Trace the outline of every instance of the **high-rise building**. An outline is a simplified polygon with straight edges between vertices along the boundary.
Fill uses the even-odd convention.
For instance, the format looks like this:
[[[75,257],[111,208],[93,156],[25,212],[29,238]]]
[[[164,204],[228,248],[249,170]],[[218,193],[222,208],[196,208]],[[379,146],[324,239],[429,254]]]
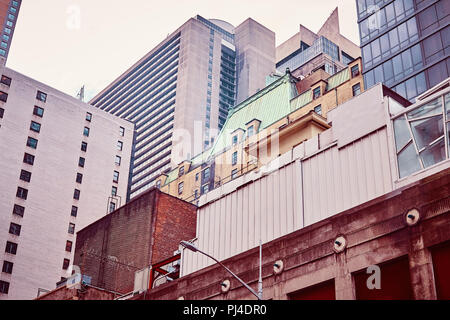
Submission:
[[[0,265],[0,299],[31,299],[36,297],[39,289],[53,289],[60,278],[70,276],[77,231],[105,215],[125,202],[127,189],[134,125],[128,121],[113,116],[8,68],[0,67]]]
[[[296,34],[276,48],[276,67],[278,71],[284,73],[287,67],[295,77],[304,77],[321,68],[330,75],[334,75],[337,72],[347,67],[350,62],[361,56],[361,51],[359,47],[340,33],[339,15],[337,6],[316,34],[301,24],[299,30]]]
[[[16,24],[17,19],[21,4],[22,0],[0,0],[0,27],[1,25],[0,34],[1,37],[0,42],[0,60],[5,59],[6,61],[9,51],[11,42]]]
[[[357,0],[358,21],[360,34],[363,63],[364,80],[367,88],[371,87],[380,81],[411,101],[416,97],[428,89],[450,76],[450,1],[443,0]]]
[[[210,146],[219,130],[225,122],[229,111],[239,100],[243,100],[265,86],[265,76],[275,70],[275,34],[252,19],[248,19],[236,28],[223,20],[209,19],[198,16],[191,18],[89,102],[96,107],[122,118],[132,121],[136,126],[136,130],[132,158],[132,168],[129,197],[133,197],[154,185],[156,177],[182,161]]]

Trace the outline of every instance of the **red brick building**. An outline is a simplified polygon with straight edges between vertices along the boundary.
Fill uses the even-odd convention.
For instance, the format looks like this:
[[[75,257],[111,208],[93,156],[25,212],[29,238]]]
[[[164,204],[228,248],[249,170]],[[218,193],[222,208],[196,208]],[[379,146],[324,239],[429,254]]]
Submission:
[[[148,191],[134,198],[130,202],[78,232],[74,260],[74,265],[79,267],[83,275],[91,278],[90,284],[103,289],[121,293],[127,293],[133,290],[134,282],[134,275],[136,271],[173,256],[181,240],[195,238],[196,222],[196,206],[152,188]]]

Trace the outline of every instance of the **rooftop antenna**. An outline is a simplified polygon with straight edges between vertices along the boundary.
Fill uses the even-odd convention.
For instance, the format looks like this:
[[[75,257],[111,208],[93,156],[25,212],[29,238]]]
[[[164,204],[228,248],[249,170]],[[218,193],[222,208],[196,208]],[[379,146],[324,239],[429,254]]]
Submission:
[[[77,92],[77,97],[80,101],[84,101],[85,94],[84,96],[85,90],[85,86],[83,85],[80,89],[78,93]]]

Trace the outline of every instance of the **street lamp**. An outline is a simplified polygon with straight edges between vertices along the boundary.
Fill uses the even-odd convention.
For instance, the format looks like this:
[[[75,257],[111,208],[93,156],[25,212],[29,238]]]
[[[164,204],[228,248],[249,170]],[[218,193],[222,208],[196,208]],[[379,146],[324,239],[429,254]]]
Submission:
[[[260,246],[260,262],[258,288],[258,293],[256,292],[241,279],[223,264],[221,262],[210,255],[204,252],[199,249],[193,244],[187,241],[181,241],[180,244],[185,248],[190,250],[194,252],[198,252],[210,258],[219,264],[245,287],[254,295],[259,299],[257,300],[262,300],[262,285],[261,264],[261,243]]]

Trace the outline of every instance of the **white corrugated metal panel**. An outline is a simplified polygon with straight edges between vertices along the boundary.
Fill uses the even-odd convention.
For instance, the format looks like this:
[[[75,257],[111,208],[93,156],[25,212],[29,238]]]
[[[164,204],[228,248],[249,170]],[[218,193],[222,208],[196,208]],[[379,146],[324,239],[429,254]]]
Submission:
[[[301,161],[292,162],[284,167],[245,185],[235,191],[224,196],[198,209],[197,245],[202,250],[221,260],[225,259],[259,245],[260,238],[265,243],[298,229],[303,226],[302,202],[301,177]],[[214,262],[204,255],[193,253],[187,250],[183,250],[182,269],[182,276],[210,265]]]
[[[242,185],[230,193],[222,193],[222,198],[210,197],[210,202],[199,208],[197,218],[197,229],[198,247],[218,259],[223,260],[257,246],[260,238],[265,243],[377,197],[393,190],[387,139],[387,129],[383,128],[350,143],[339,149],[337,144],[303,159],[298,159],[254,181],[250,176],[243,178]],[[191,253],[184,250],[182,274],[185,275],[210,265],[214,262],[204,255]],[[305,145],[310,155],[318,142],[317,139],[311,139],[309,147]],[[297,155],[304,152],[293,152]],[[285,162],[279,160],[278,165]]]
[[[304,212],[305,226],[316,222],[389,192],[393,190],[390,168],[386,128],[375,132],[340,149],[334,146],[303,161]]]

